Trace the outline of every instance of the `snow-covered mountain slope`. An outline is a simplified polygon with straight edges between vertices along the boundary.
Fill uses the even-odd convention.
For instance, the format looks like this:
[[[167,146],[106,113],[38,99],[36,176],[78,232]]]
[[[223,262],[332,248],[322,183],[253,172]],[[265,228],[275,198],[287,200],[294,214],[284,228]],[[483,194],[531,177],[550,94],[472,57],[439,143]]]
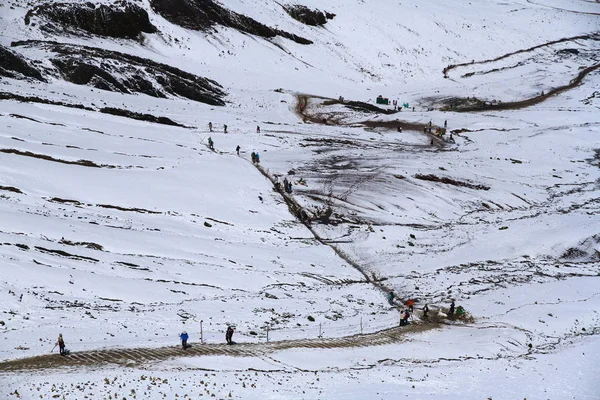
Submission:
[[[262,343],[275,340],[343,337],[397,326],[404,299],[418,300],[412,322],[419,327],[399,343],[339,350],[293,349],[243,358],[207,357],[120,367],[50,372],[0,372],[1,398],[82,397],[155,398],[212,395],[217,398],[395,398],[409,393],[416,398],[510,398],[593,399],[600,390],[593,354],[599,352],[600,262],[600,120],[598,3],[572,0],[533,1],[425,2],[343,0],[281,3],[270,0],[56,1],[0,2],[0,297],[3,361],[49,353],[61,332],[73,354],[93,349],[174,346],[182,329],[198,347],[201,333],[207,343],[221,343],[227,325],[236,325],[236,342]],[[453,300],[471,312],[473,323],[422,318],[421,307],[427,303],[435,316]],[[409,105],[400,111],[374,101],[378,95]],[[275,188],[285,179],[293,183],[292,194]],[[385,295],[393,290],[399,307],[389,307]],[[310,16],[318,25],[307,25],[292,9]],[[251,163],[251,152],[260,153],[260,165]],[[211,370],[200,384],[197,370]],[[62,387],[45,384],[60,379]]]

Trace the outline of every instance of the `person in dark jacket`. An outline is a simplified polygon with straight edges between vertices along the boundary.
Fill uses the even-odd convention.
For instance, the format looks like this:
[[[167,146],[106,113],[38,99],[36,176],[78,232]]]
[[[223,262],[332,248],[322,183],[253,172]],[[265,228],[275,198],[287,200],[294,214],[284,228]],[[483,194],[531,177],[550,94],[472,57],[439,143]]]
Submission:
[[[409,325],[408,324],[408,320],[410,316],[409,311],[407,310],[405,310],[404,313],[403,317],[402,317],[400,325],[403,326]]]
[[[236,150],[238,157],[239,155],[240,149],[241,149],[239,145],[237,145]]]
[[[232,345],[233,344],[232,337],[234,332],[234,328],[232,326],[228,326],[226,333],[226,340],[228,345]]]
[[[183,331],[180,335],[181,343],[182,341],[182,349],[184,349],[184,351],[187,347],[187,342],[189,338],[189,336],[186,331]]]
[[[59,347],[59,349],[60,355],[66,355],[65,343],[63,338],[62,334],[59,334],[57,344]]]
[[[448,315],[451,316],[453,316],[455,312],[455,302],[456,301],[452,300],[449,311]]]

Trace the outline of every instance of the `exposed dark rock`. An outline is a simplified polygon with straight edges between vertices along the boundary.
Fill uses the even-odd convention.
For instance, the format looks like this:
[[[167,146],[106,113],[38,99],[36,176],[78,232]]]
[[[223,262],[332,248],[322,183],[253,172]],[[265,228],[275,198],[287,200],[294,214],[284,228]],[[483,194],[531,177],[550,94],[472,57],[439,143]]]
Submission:
[[[24,79],[27,77],[36,79],[41,81],[45,81],[40,72],[35,68],[22,56],[13,52],[0,44],[0,76],[2,76],[19,79]]]
[[[457,186],[480,190],[489,190],[490,188],[489,186],[478,184],[472,184],[472,183],[455,180],[447,177],[439,177],[432,174],[426,175],[421,174],[417,174],[413,176],[417,179],[436,182]]]
[[[119,116],[150,122],[174,126],[183,127],[187,126],[178,123],[166,117],[157,117],[150,114],[146,114],[135,112],[128,110],[109,107],[104,107],[99,110],[100,112],[113,115]]]
[[[321,26],[327,23],[328,19],[333,19],[335,16],[335,14],[324,12],[317,10],[312,10],[306,6],[300,5],[286,5],[282,7],[294,19],[307,25],[314,26]]]
[[[147,12],[137,5],[124,2],[117,2],[111,5],[97,5],[89,2],[80,4],[64,3],[45,3],[27,12],[24,23],[29,24],[33,16],[41,19],[40,26],[43,30],[50,32],[64,32],[80,34],[83,30],[90,34],[112,37],[132,39],[136,38],[142,33],[154,33],[158,30],[150,23]]]
[[[54,101],[33,96],[24,96],[6,92],[0,92],[0,100],[14,100],[22,102],[38,103],[61,106],[72,108],[81,109],[89,111],[98,111],[104,113],[150,122],[182,127],[187,127],[187,126],[177,123],[166,117],[157,117],[153,115],[134,112],[128,110],[108,107],[100,109],[96,109],[79,104],[66,103],[58,101]],[[5,151],[0,149],[0,152],[7,152]]]
[[[269,27],[251,18],[241,14],[236,13],[225,8],[211,0],[150,0],[151,7],[157,13],[169,21],[185,28],[200,31],[208,31],[216,25],[219,25],[236,29],[242,32],[255,35],[266,38],[271,38],[279,36],[292,40],[300,44],[312,44],[313,42],[309,40],[287,32]]]
[[[192,74],[170,66],[139,57],[98,48],[53,42],[35,41],[12,42],[12,47],[23,46],[40,48],[55,54],[48,57],[56,68],[54,75],[76,84],[83,84],[95,87],[99,89],[129,94],[134,93],[142,93],[155,97],[165,98],[169,94],[212,105],[221,106],[226,104],[222,98],[226,95],[221,86],[215,81]]]

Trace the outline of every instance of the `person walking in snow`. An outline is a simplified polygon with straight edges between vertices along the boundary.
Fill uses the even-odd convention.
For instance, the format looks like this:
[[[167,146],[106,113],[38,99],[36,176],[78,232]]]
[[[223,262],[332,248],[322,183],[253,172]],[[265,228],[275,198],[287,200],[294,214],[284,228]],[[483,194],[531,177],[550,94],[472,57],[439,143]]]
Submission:
[[[212,122],[209,122],[208,127],[209,127],[209,131],[212,132],[213,132],[213,126]]]
[[[411,313],[412,312],[414,311],[414,301],[413,299],[409,299],[406,304],[408,307]]]
[[[257,125],[256,129],[256,133],[260,133],[261,131],[260,130],[260,126]]]
[[[404,326],[408,325],[408,320],[410,316],[409,312],[408,310],[404,310],[402,317],[400,321],[400,326]]]
[[[252,151],[251,156],[252,163],[256,163],[256,154],[257,153],[253,152]]]
[[[452,300],[449,311],[448,315],[451,316],[453,316],[455,312],[455,302],[456,301]]]
[[[239,153],[241,148],[239,147],[241,146],[237,145],[236,150],[238,156],[241,154]]]
[[[65,343],[63,338],[62,334],[63,333],[59,334],[58,339],[56,345],[60,346],[59,347],[59,351],[60,355],[66,355]]]
[[[214,150],[214,143],[211,137],[209,137],[208,140],[208,145],[211,150]]]
[[[425,304],[423,308],[423,317],[427,318],[428,316],[429,308],[427,304]]]
[[[260,162],[260,157],[258,152],[257,151],[255,155],[256,163],[259,164]]]
[[[228,326],[227,330],[226,331],[226,341],[228,345],[232,345],[233,344],[232,337],[234,332],[234,328],[232,326]]]
[[[189,336],[186,331],[184,331],[180,334],[180,338],[182,343],[182,348],[184,351],[187,347],[187,342],[189,338]]]
[[[388,301],[390,305],[394,305],[393,302],[394,297],[394,293],[391,291],[390,291],[387,296]]]
[[[227,125],[225,124],[223,125],[224,131],[224,133],[227,133]]]
[[[447,128],[447,120],[445,120],[444,123],[444,128]]]

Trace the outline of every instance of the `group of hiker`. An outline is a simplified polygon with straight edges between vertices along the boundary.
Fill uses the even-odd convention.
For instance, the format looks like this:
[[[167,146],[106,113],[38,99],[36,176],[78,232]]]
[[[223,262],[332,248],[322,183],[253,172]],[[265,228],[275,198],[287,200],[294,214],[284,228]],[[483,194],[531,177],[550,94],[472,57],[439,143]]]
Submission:
[[[440,311],[440,316],[446,317],[450,319],[461,319],[466,313],[465,309],[461,306],[456,307],[454,299],[452,300],[448,310],[447,314],[445,314]],[[407,308],[401,311],[400,326],[404,326],[409,324],[409,319],[414,312],[415,299],[409,299],[403,303]],[[394,299],[395,297],[393,291],[390,291],[386,296],[389,304],[392,306],[396,306]],[[429,308],[428,304],[425,304],[422,309],[422,313],[423,319],[428,319],[429,315]]]
[[[213,126],[212,122],[209,122],[208,124],[209,132],[213,133]],[[228,133],[228,128],[227,124],[223,124],[223,133]],[[257,125],[256,128],[256,133],[261,133],[261,129],[259,125]]]
[[[414,299],[410,299],[403,303],[407,308],[401,311],[400,326],[405,326],[410,324],[409,320],[414,312],[415,301]],[[451,319],[461,318],[466,312],[462,306],[456,307],[454,299],[452,300],[449,308],[447,314],[440,313],[440,315],[446,316]],[[61,332],[52,350],[52,352],[57,345],[59,348],[59,352],[62,357],[71,353],[66,348],[64,339]],[[226,344],[231,345],[236,344],[232,341],[235,328],[228,324],[225,335]],[[192,346],[188,345],[189,335],[184,329],[179,336],[182,348],[184,350]],[[394,294],[391,290],[387,295],[387,298],[390,305],[395,306],[394,299],[395,298]],[[428,304],[425,304],[422,309],[423,320],[428,318],[429,309]],[[284,183],[289,183],[285,178]]]
[[[235,330],[233,326],[229,325],[226,330],[225,335],[226,343],[229,345],[235,344],[232,339],[234,334]],[[184,331],[179,335],[181,340],[182,348],[184,350],[190,347],[187,342],[189,338],[188,332]]]

